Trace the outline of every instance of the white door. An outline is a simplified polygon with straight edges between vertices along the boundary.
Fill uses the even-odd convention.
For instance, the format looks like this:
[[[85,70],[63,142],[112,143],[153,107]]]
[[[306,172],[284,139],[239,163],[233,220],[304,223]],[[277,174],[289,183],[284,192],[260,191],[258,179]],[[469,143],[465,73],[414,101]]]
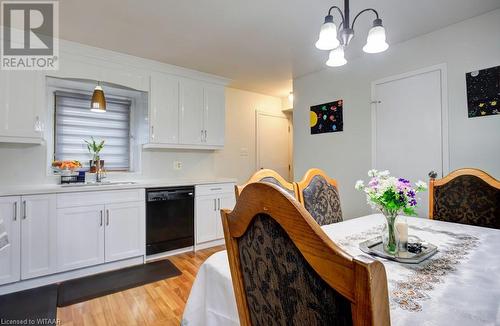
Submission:
[[[20,280],[20,257],[21,253],[20,250],[21,246],[20,241],[20,197],[0,197],[0,221],[3,225],[7,234],[9,246],[0,250],[0,285],[8,283],[15,282]]]
[[[256,131],[257,169],[271,169],[277,172],[286,179],[290,181],[290,172],[291,168],[290,161],[289,140],[290,136],[288,119],[284,116],[271,114],[257,111],[256,116]]]
[[[56,225],[56,195],[32,195],[32,196],[22,196],[21,239],[21,275],[22,279],[26,279],[54,273],[56,270],[56,234],[57,230]]]
[[[204,117],[205,143],[209,145],[224,146],[225,126],[225,91],[224,86],[216,85],[206,84],[204,88]]]
[[[40,74],[32,71],[8,71],[2,70],[0,73],[0,136],[4,136],[24,138],[41,138],[41,133],[35,130],[35,122],[39,118],[38,107],[41,105],[38,97],[38,91],[41,87]]]
[[[109,262],[122,259],[144,255],[145,247],[145,207],[144,202],[133,202],[131,203],[122,203],[106,205],[105,220],[105,261]]]
[[[222,224],[222,220],[220,212],[221,209],[226,209],[233,210],[234,207],[236,203],[235,197],[234,193],[226,193],[228,194],[224,194],[220,195],[218,206],[219,210],[217,213],[216,226],[217,226],[216,230],[216,234],[217,238],[224,238],[224,233]]]
[[[181,79],[180,84],[180,144],[201,144],[204,138],[203,117],[203,101],[204,95],[203,84],[198,81],[187,79]]]
[[[94,205],[72,208],[58,209],[57,214],[57,255],[58,271],[64,271],[104,263],[104,205]]]
[[[203,196],[201,197],[197,197],[195,201],[196,217],[196,243],[200,243],[217,239],[217,227],[216,223],[217,205],[217,196]]]
[[[154,143],[160,143],[177,144],[179,141],[178,137],[179,129],[179,81],[176,77],[158,73],[151,74],[151,108],[152,112],[150,126],[151,124],[151,141]]]
[[[442,115],[445,110],[443,109],[442,70],[438,68],[425,70],[374,83],[372,96],[375,103],[373,115],[373,150],[374,168],[381,170],[389,170],[393,176],[406,178],[413,182],[419,180],[428,181],[428,173],[435,170],[442,177],[443,169],[443,140]],[[422,193],[418,209],[419,216],[428,216],[428,193]]]

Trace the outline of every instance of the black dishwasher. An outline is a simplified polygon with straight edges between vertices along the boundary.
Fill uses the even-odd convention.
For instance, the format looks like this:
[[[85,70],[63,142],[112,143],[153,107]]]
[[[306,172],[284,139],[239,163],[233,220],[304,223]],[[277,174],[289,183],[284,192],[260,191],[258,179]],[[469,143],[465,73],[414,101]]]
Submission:
[[[152,188],[146,189],[146,254],[150,255],[167,251],[188,247],[194,245],[194,187],[170,187],[168,188]]]

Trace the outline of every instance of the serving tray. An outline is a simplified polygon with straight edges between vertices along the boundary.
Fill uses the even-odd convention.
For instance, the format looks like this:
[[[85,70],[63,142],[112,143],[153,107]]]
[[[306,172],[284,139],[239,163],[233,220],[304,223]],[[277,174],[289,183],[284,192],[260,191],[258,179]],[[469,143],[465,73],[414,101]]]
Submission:
[[[403,252],[399,252],[395,255],[392,255],[385,252],[383,248],[382,238],[381,236],[365,241],[359,244],[359,248],[364,252],[371,255],[374,255],[391,260],[403,263],[413,264],[417,264],[429,258],[438,252],[437,246],[426,242],[421,241],[417,238],[411,240],[416,240],[422,244],[422,251],[419,253]]]

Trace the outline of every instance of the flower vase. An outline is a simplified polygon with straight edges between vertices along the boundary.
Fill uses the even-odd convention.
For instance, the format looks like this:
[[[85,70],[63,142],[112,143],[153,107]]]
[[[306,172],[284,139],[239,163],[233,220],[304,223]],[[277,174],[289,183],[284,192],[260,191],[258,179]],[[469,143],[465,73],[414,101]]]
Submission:
[[[382,211],[385,218],[386,222],[382,231],[382,237],[383,247],[386,253],[393,255],[396,255],[398,251],[398,239],[397,230],[395,224],[397,217],[397,213]]]

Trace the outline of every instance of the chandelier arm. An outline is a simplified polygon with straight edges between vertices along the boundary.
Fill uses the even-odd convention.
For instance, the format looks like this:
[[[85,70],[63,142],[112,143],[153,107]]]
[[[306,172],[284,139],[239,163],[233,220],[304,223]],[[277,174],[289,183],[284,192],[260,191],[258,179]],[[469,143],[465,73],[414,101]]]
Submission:
[[[357,14],[353,20],[353,22],[351,26],[351,29],[354,29],[354,25],[358,17],[362,14],[366,12],[371,11],[376,14],[376,19],[379,19],[379,15],[377,11],[375,9],[371,8],[368,8],[361,11]]]
[[[330,7],[330,8],[328,12],[328,15],[331,16],[331,11],[334,9],[336,9],[339,13],[342,19],[342,23],[340,24],[341,26],[344,21],[344,15],[342,11],[339,7],[335,6],[334,6]]]

